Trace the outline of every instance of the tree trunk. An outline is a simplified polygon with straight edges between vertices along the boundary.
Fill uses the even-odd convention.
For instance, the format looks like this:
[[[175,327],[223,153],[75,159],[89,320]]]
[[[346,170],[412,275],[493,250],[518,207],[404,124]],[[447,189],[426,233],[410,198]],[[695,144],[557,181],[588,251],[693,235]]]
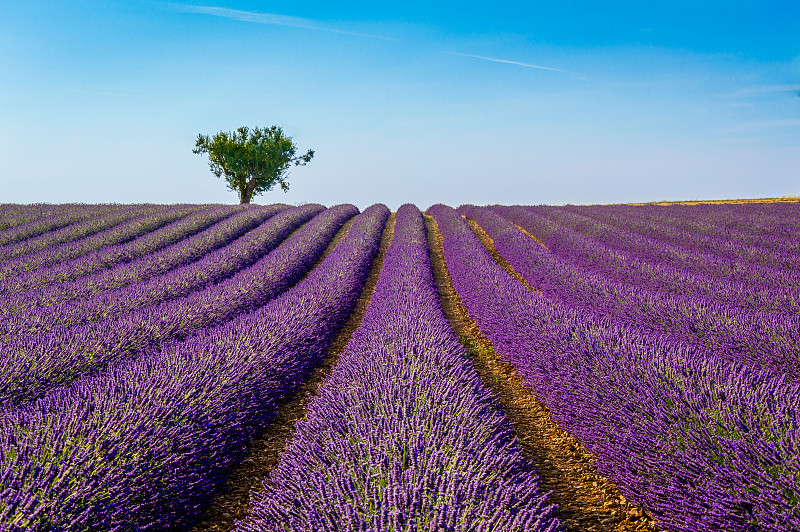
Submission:
[[[250,204],[254,190],[256,186],[256,179],[255,177],[248,181],[245,188],[242,192],[240,198],[240,204]]]

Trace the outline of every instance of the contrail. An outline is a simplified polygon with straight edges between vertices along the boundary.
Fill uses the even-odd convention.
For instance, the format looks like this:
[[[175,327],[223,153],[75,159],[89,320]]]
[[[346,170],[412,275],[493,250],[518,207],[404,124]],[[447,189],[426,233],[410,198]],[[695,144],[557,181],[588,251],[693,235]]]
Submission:
[[[763,95],[774,93],[800,93],[800,84],[777,84],[773,85],[758,85],[742,88],[732,92],[721,95],[727,97],[736,98]]]
[[[476,55],[444,51],[443,51],[441,52],[445,54],[465,57],[500,63],[510,64],[530,68],[561,72],[566,73],[570,73],[569,71],[557,68],[538,65],[509,60]]]

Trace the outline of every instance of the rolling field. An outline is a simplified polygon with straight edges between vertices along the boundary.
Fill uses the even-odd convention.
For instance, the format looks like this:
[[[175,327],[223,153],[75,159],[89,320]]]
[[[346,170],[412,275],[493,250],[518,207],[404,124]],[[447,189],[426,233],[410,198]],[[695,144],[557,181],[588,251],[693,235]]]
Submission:
[[[570,206],[432,206],[425,212],[406,204],[395,213],[379,203],[360,212],[354,205],[0,205],[0,530],[15,531],[470,531],[800,531],[800,202],[719,203]]]

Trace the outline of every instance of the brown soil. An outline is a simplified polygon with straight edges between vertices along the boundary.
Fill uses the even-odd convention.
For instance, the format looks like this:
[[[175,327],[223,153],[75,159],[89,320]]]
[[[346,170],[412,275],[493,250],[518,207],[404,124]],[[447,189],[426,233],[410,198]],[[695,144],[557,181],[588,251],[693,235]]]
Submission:
[[[517,228],[518,230],[522,232],[547,249],[549,249],[544,243],[535,236],[520,226],[516,224],[514,224]]]
[[[493,241],[485,231],[474,221],[465,217],[464,217],[475,234],[483,244],[497,263],[502,266],[504,270],[516,280],[530,290],[541,295],[541,292],[533,287],[518,273],[512,267],[494,248]]]
[[[267,478],[292,434],[297,421],[305,416],[308,403],[320,384],[330,372],[349,341],[354,331],[359,327],[378,279],[386,251],[394,233],[395,214],[391,214],[384,229],[379,252],[374,261],[355,308],[349,319],[337,335],[322,362],[313,372],[306,382],[281,406],[275,419],[264,429],[263,433],[249,442],[247,449],[248,457],[228,471],[222,493],[212,500],[203,519],[192,528],[190,532],[226,532],[235,529],[236,520],[243,520],[250,511],[250,491],[263,492],[262,481]],[[317,264],[323,260],[344,237],[354,222],[352,218],[336,235]]]
[[[626,501],[617,488],[597,472],[591,456],[577,441],[553,422],[551,412],[525,385],[512,366],[498,359],[491,344],[468,315],[453,287],[444,259],[441,235],[433,218],[426,216],[431,257],[443,307],[449,321],[470,352],[476,369],[483,380],[497,395],[499,401],[514,429],[515,434],[539,474],[541,490],[550,492],[549,501],[559,505],[558,515],[568,531],[625,531],[650,532],[656,530],[654,520],[645,512]]]

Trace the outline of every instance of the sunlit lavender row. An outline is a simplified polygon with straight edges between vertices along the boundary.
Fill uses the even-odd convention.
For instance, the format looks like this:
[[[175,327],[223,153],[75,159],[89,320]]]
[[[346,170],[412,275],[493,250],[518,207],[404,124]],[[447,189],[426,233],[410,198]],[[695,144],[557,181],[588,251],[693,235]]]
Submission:
[[[229,244],[274,215],[285,210],[285,206],[273,205],[264,207],[253,207],[225,218],[228,207],[219,207],[210,212],[205,210],[198,214],[200,225],[204,225],[207,220],[214,224],[197,234],[181,240],[159,251],[145,255],[128,263],[121,264],[69,281],[46,285],[23,293],[0,296],[0,311],[4,314],[18,314],[25,309],[54,305],[76,299],[86,298],[95,294],[121,288],[132,283],[144,281],[174,269],[194,263],[213,251]],[[31,271],[32,276],[40,272],[46,277],[49,269]],[[216,219],[221,213],[223,220]],[[99,250],[100,255],[106,250]]]
[[[692,270],[684,264],[675,265],[670,263],[670,256],[692,256],[691,249],[669,248],[655,239],[645,239],[631,232],[599,222],[588,225],[585,217],[578,218],[572,213],[554,220],[527,209],[495,206],[491,208],[540,240],[548,249],[561,258],[621,283],[668,293],[697,296],[754,311],[763,312],[774,310],[796,312],[800,309],[800,287],[787,284],[772,285],[764,283],[746,263],[736,267],[739,272],[752,274],[749,279],[731,279],[714,272]],[[631,245],[636,241],[641,245]]]
[[[348,318],[375,257],[388,209],[377,205],[361,214],[335,249],[295,287],[251,313],[244,314],[223,325],[205,330],[181,342],[171,342],[137,359],[114,363],[95,375],[81,379],[23,407],[0,409],[0,520],[9,530],[165,530],[189,525],[201,511],[203,502],[220,488],[226,466],[242,459],[244,444],[275,415],[280,400],[298,386],[319,361],[339,328]],[[296,278],[308,269],[295,264]],[[349,209],[331,209],[349,214]]]
[[[59,205],[48,205],[40,204],[29,206],[17,206],[16,212],[3,220],[0,225],[6,226],[0,233],[0,244],[3,248],[4,258],[8,252],[6,246],[27,239],[31,241],[21,248],[23,253],[27,250],[41,249],[44,238],[37,239],[33,238],[91,218],[122,209],[127,209],[131,205],[104,204],[98,205],[77,205],[73,204]],[[65,232],[68,236],[70,230]]]
[[[537,480],[487,387],[482,383],[442,311],[430,263],[426,231],[421,212],[410,204],[398,209],[394,235],[364,319],[303,419],[277,468],[265,484],[265,492],[256,497],[253,514],[238,527],[241,532],[282,531],[348,531],[453,530],[483,532],[502,530],[507,532],[557,530],[559,524],[544,496],[537,488]]]
[[[138,220],[127,229],[134,238],[122,243],[106,245],[97,250],[69,260],[59,262],[49,267],[36,269],[0,282],[0,286],[5,293],[25,292],[52,284],[61,283],[114,267],[134,260],[142,256],[148,256],[205,228],[235,211],[229,206],[217,207],[207,209],[183,209],[158,212]]]
[[[352,205],[22,205],[0,204],[0,531],[179,531],[214,521],[223,486],[246,461],[248,441],[260,434],[273,442],[269,423],[293,411],[285,403],[319,368],[331,368],[298,417],[276,461],[259,481],[263,489],[250,495],[248,517],[238,522],[240,532],[302,530],[458,532],[560,530],[559,511],[539,486],[548,473],[535,471],[541,460],[522,447],[490,387],[502,376],[480,377],[443,312],[432,270],[428,229],[420,211],[410,204],[399,209],[391,232],[387,207],[378,204],[361,212]],[[442,232],[445,262],[458,298],[498,354],[552,413],[552,420],[588,450],[599,473],[619,488],[627,500],[654,517],[659,531],[800,530],[800,204],[493,206],[430,207],[429,229]],[[353,317],[361,321],[339,359],[331,356],[330,345]],[[380,269],[378,248],[391,240]]]
[[[791,204],[761,204],[713,206],[709,205],[641,206],[615,206],[567,207],[572,211],[599,221],[631,227],[638,226],[638,232],[681,245],[703,249],[734,258],[742,258],[764,264],[782,265],[776,259],[790,260],[796,267],[799,258],[793,253],[799,250],[800,228],[797,223],[798,205]],[[763,253],[770,250],[776,254]]]
[[[541,296],[515,281],[493,259],[457,211],[437,205],[430,209],[443,233],[447,265],[463,304],[504,360],[511,362],[537,396],[553,410],[554,420],[579,440],[596,458],[598,470],[615,483],[627,497],[653,513],[661,525],[670,530],[792,530],[800,527],[797,480],[800,473],[800,384],[775,371],[726,359],[697,346],[637,326],[628,320],[593,311],[581,302],[550,296],[546,285]]]
[[[255,229],[252,240],[245,237],[238,247],[249,252],[242,258],[240,253],[228,253],[213,260],[214,266],[228,266],[229,277],[204,289],[187,288],[183,297],[160,299],[150,292],[129,293],[116,301],[139,301],[134,310],[120,313],[79,327],[56,327],[35,335],[18,335],[0,346],[0,403],[19,403],[39,396],[50,389],[70,381],[78,375],[96,370],[112,360],[127,357],[166,340],[188,336],[197,330],[222,323],[241,313],[255,309],[291,286],[313,265],[337,230],[357,211],[355,207],[346,205],[326,209],[317,205],[309,205],[284,212],[273,218],[275,224],[262,224],[268,239]],[[167,288],[184,286],[186,279],[176,274],[163,281]],[[281,243],[294,229],[314,215],[314,220],[304,226],[285,242]],[[135,291],[140,285],[131,285]]]
[[[751,284],[762,284],[775,287],[791,286],[800,288],[800,259],[790,251],[780,253],[762,249],[749,252],[756,255],[755,259],[746,257],[749,246],[745,244],[736,244],[733,240],[713,241],[709,239],[702,243],[693,242],[689,239],[674,238],[672,233],[679,232],[668,223],[654,221],[650,218],[640,222],[631,216],[619,217],[615,220],[601,220],[579,214],[590,210],[563,209],[548,207],[525,207],[528,212],[543,215],[561,224],[592,233],[593,238],[610,246],[649,260],[653,260],[697,273],[708,273],[715,277]],[[739,251],[732,253],[724,252],[732,249]]]
[[[134,264],[121,266],[105,271],[101,281],[90,275],[81,280],[83,287],[91,287],[93,292],[100,286],[109,287],[110,283],[119,284],[122,278],[126,281],[122,287],[112,290],[107,289],[82,297],[72,297],[58,305],[43,306],[19,311],[26,300],[23,294],[5,299],[10,312],[3,319],[0,331],[8,335],[18,331],[37,332],[59,326],[73,326],[178,298],[225,279],[241,269],[250,265],[276,246],[293,231],[321,210],[322,206],[307,206],[270,217],[276,212],[271,208],[253,208],[216,225],[208,231],[180,243],[162,252],[146,257]],[[64,292],[65,285],[60,284],[30,294],[28,299],[41,298],[49,302]]]
[[[198,210],[199,206],[177,207],[164,208],[163,206],[145,205],[136,207],[124,207],[96,218],[91,218],[83,222],[65,227],[61,230],[45,234],[33,241],[26,241],[8,246],[3,251],[3,261],[0,265],[0,279],[4,280],[13,275],[65,261],[109,245],[125,242],[139,235],[142,219],[147,219],[151,230],[192,211]]]
[[[90,215],[91,210],[87,205],[71,204],[34,204],[30,205],[12,204],[0,204],[0,245],[4,245],[10,242],[38,235],[43,232],[64,226],[76,220],[84,219]],[[102,210],[104,206],[93,206]]]
[[[488,208],[462,206],[459,210],[480,225],[494,241],[495,248],[530,284],[540,290],[548,298],[585,312],[615,319],[646,331],[657,333],[703,349],[727,359],[747,361],[757,366],[800,376],[800,313],[787,311],[757,312],[736,306],[732,300],[719,301],[709,296],[694,294],[688,289],[682,293],[677,287],[671,290],[664,289],[657,275],[650,276],[643,282],[637,282],[636,273],[627,268],[626,274],[617,275],[618,267],[594,267],[604,254],[598,253],[592,259],[586,260],[588,253],[579,253],[589,246],[574,246],[575,254],[553,252],[520,231],[511,223]],[[548,242],[556,239],[552,234]]]

